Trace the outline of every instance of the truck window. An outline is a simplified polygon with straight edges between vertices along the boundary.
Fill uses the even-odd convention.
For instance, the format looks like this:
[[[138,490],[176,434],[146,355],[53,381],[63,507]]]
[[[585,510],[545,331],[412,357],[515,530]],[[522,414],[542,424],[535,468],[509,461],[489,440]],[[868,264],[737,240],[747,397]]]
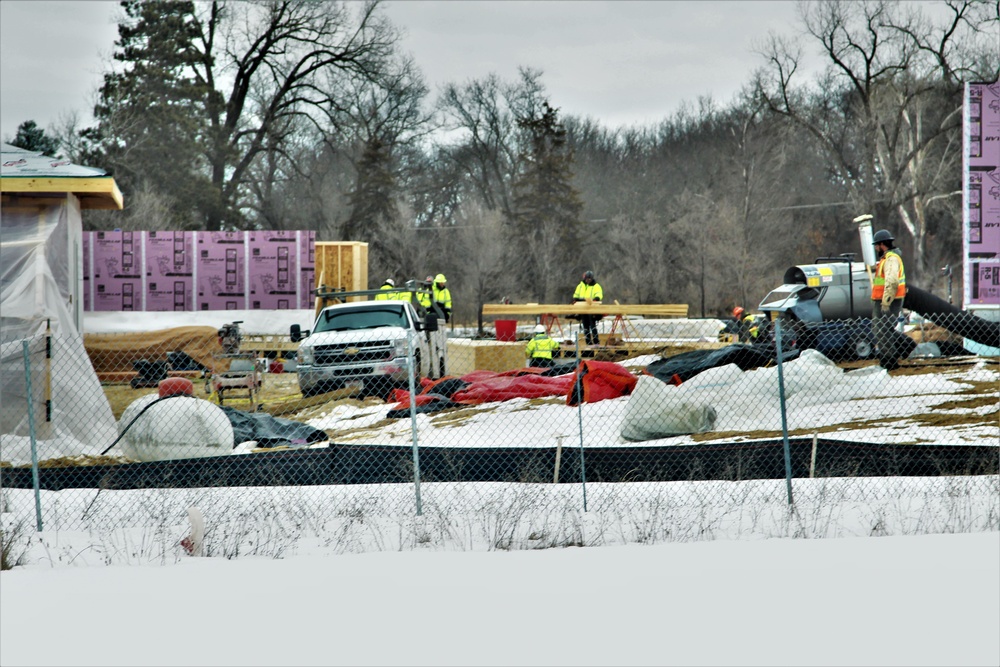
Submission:
[[[409,328],[409,323],[403,306],[387,306],[379,309],[337,309],[322,312],[314,328],[314,332],[356,330],[384,327],[396,327]]]

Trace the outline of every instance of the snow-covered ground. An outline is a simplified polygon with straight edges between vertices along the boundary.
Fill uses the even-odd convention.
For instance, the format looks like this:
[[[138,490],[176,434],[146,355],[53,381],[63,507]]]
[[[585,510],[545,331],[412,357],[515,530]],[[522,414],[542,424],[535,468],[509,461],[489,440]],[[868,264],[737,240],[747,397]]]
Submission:
[[[872,442],[996,445],[1000,442],[1000,422],[984,419],[982,424],[923,419],[927,414],[967,416],[995,413],[1000,397],[1000,373],[984,359],[973,364],[917,375],[891,375],[876,365],[846,372],[814,350],[806,350],[800,358],[784,364],[783,376],[788,429],[827,429],[826,436],[844,440]],[[433,413],[416,415],[417,434],[421,446],[491,447],[504,444],[546,447],[579,443],[582,421],[584,445],[636,445],[620,436],[628,412],[646,415],[676,411],[679,406],[710,406],[717,415],[713,431],[721,433],[720,442],[754,438],[753,433],[781,431],[781,417],[777,368],[761,368],[743,372],[733,365],[708,369],[675,388],[649,377],[639,379],[658,387],[655,401],[636,394],[584,405],[578,410],[558,399],[538,400],[519,399],[473,406],[463,412],[459,424]],[[340,402],[310,418],[308,424],[331,433],[336,441],[358,444],[408,444],[413,436],[409,418],[385,423],[386,415],[395,405]],[[992,404],[940,406],[972,387],[972,383],[992,384]],[[696,442],[690,434],[643,441],[643,446],[684,445]],[[652,356],[624,361],[626,367],[640,369],[659,357]],[[630,402],[641,400],[647,403],[629,408]],[[704,435],[697,442],[711,443]]]
[[[88,311],[84,313],[83,333],[124,333],[158,331],[180,326],[209,326],[217,328],[234,321],[240,321],[242,332],[251,334],[288,335],[291,324],[298,324],[304,329],[310,329],[315,316],[314,309],[295,309],[291,310],[255,310],[160,312],[151,311],[137,312],[112,312]]]
[[[336,556],[305,554],[287,558],[189,559],[171,566],[106,567],[50,567],[51,563],[0,573],[0,662],[4,665],[987,665],[1000,665],[1000,532],[815,540],[728,541],[507,552],[408,551]]]

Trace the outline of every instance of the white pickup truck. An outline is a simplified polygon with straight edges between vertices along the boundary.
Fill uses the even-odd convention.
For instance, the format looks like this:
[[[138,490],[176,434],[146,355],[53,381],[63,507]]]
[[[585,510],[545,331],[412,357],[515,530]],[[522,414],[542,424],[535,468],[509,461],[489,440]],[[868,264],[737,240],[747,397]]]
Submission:
[[[412,346],[414,357],[414,377],[417,382],[423,373],[436,378],[446,374],[446,336],[444,331],[439,329],[437,318],[430,312],[421,320],[411,302],[399,300],[377,300],[332,305],[321,309],[311,331],[304,331],[294,324],[290,331],[292,342],[301,341],[297,354],[297,377],[302,396],[308,396],[345,387],[356,386],[363,396],[374,395],[385,399],[394,387],[408,387],[409,370],[407,363],[408,348]]]

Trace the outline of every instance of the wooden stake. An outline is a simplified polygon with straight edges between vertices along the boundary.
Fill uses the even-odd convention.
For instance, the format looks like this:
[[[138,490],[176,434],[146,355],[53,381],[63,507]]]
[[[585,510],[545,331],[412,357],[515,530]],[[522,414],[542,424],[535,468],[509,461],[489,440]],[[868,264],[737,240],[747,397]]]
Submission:
[[[559,480],[559,473],[561,465],[562,441],[565,436],[557,436],[557,445],[554,470],[553,484],[558,484]]]
[[[814,432],[811,455],[810,470],[810,478],[814,478],[815,474],[815,469],[817,453],[818,433]]]

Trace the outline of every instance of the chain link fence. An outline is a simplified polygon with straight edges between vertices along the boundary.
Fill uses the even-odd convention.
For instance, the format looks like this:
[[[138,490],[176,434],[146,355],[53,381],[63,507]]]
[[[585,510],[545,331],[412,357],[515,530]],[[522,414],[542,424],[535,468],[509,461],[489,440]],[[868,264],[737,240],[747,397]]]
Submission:
[[[182,531],[188,507],[198,507],[205,517],[207,554],[280,554],[301,539],[346,551],[402,548],[443,541],[462,548],[507,548],[777,535],[832,536],[852,532],[1000,530],[1000,372],[996,323],[976,319],[953,324],[944,317],[898,327],[893,333],[897,359],[887,361],[867,318],[810,325],[793,321],[761,322],[752,330],[711,320],[602,319],[598,345],[586,345],[578,323],[547,320],[544,335],[535,322],[503,322],[479,336],[474,329],[410,330],[401,336],[385,325],[315,332],[299,341],[193,327],[150,334],[88,335],[81,339],[44,335],[2,345],[0,509],[6,522],[27,521],[39,531],[87,531],[106,540],[126,528],[139,543],[165,527]],[[532,337],[556,340],[534,361],[527,355]]]

